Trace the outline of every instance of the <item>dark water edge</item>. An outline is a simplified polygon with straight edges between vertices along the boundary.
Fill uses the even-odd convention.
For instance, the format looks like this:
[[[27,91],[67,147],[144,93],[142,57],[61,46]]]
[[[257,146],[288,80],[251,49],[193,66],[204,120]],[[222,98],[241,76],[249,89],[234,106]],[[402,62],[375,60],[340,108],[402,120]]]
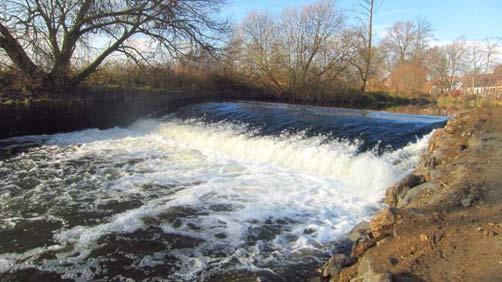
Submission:
[[[205,90],[177,92],[173,91],[126,89],[79,89],[72,93],[62,96],[32,99],[3,99],[0,95],[0,140],[16,136],[60,133],[91,128],[105,129],[115,127],[126,127],[141,117],[193,103],[207,101],[227,101],[240,100],[320,106],[378,110],[390,110],[398,112],[400,107],[409,107],[403,112],[410,113],[421,113],[423,109],[429,109],[426,114],[444,114],[437,110],[430,111],[433,105],[430,101],[422,99],[389,98],[389,95],[371,97],[355,102],[350,100],[346,101],[321,102],[317,101],[283,99],[270,95],[263,95],[263,93],[246,93],[242,95],[232,90],[225,90],[211,91]]]
[[[181,93],[157,91],[127,91],[117,90],[115,91],[104,91],[83,93],[77,93],[74,97],[69,95],[65,97],[27,100],[0,100],[0,139],[10,138],[15,136],[49,134],[74,131],[89,128],[105,129],[115,127],[126,127],[138,119],[149,115],[161,110],[166,110],[191,103],[205,101],[209,99],[218,99],[218,93],[208,92],[185,92]]]
[[[233,90],[211,91],[205,90],[177,92],[173,91],[126,89],[78,89],[73,93],[62,96],[24,100],[18,99],[14,100],[0,99],[0,140],[18,136],[52,134],[69,132],[91,128],[106,129],[117,127],[127,127],[138,119],[172,111],[180,107],[201,102],[244,101],[251,101],[284,104],[322,106],[329,108],[335,106],[358,109],[381,110],[399,113],[437,115],[446,115],[445,111],[437,107],[432,103],[420,100],[402,100],[383,102],[372,102],[353,104],[342,103],[341,105],[308,101],[291,101],[260,93],[247,93],[240,95]],[[38,144],[27,143],[22,145],[11,146],[3,146],[0,150],[0,160],[10,156],[15,155]]]

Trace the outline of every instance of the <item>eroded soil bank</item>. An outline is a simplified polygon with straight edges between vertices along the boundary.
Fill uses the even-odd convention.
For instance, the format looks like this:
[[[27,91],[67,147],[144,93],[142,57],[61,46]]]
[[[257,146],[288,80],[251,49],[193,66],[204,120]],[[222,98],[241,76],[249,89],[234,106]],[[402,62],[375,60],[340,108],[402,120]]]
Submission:
[[[388,189],[385,200],[389,207],[376,214],[369,223],[360,223],[349,236],[354,242],[351,254],[338,254],[333,256],[320,271],[320,277],[314,280],[329,281],[502,281],[502,271],[502,109],[498,107],[486,107],[466,111],[457,114],[450,120],[445,128],[437,130],[434,134],[420,164],[413,173],[394,186]]]

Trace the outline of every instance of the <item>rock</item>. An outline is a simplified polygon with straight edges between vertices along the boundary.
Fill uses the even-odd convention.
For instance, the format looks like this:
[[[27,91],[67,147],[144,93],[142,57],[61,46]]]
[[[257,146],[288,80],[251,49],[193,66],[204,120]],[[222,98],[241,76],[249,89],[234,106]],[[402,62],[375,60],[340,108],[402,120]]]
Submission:
[[[322,268],[322,277],[331,280],[336,280],[342,268],[349,266],[354,262],[350,259],[350,258],[343,254],[334,254]]]
[[[473,201],[472,197],[469,197],[469,196],[461,200],[461,203],[463,207],[470,207],[472,205],[472,201]]]
[[[360,262],[358,268],[358,276],[350,280],[350,282],[390,282],[392,281],[392,277],[390,273],[386,272],[380,273],[375,272],[372,260],[368,257],[363,257],[363,258]]]
[[[377,242],[376,245],[379,246],[384,244],[389,241],[391,240],[387,237],[386,237],[382,239]]]
[[[387,207],[379,212],[372,218],[370,222],[371,232],[374,238],[378,240],[386,236],[393,234],[393,230],[395,222],[395,209]]]
[[[414,174],[410,174],[401,181],[395,185],[387,189],[385,199],[386,203],[392,206],[396,206],[400,200],[407,194],[409,190],[425,182],[425,176],[421,175]]]
[[[429,240],[429,236],[426,234],[420,234],[420,241],[425,242]]]
[[[371,236],[361,236],[354,244],[352,248],[351,256],[356,258],[360,256],[366,252],[366,250],[372,247],[376,244],[377,240],[374,238],[369,237]]]
[[[446,233],[444,232],[441,232],[433,234],[431,240],[432,238],[432,243],[436,245],[437,244],[444,238],[446,237]]]
[[[408,205],[414,200],[418,198],[421,195],[426,195],[428,192],[429,194],[438,189],[439,185],[440,184],[435,181],[430,181],[432,182],[426,182],[419,185],[410,190],[400,199],[399,200],[397,206],[399,208],[403,208]]]
[[[439,162],[434,156],[430,155],[425,155],[421,165],[423,168],[424,169],[432,169],[436,168],[439,164]]]
[[[367,221],[361,221],[360,223],[355,226],[349,234],[348,237],[351,241],[356,241],[362,236],[369,234],[371,229],[370,223]]]
[[[379,273],[381,274],[376,274],[372,276],[357,277],[350,280],[350,282],[390,282],[392,281],[392,277],[390,273]]]
[[[493,236],[497,235],[497,233],[493,231],[489,230],[485,230],[484,233],[486,236]]]
[[[444,131],[450,134],[452,134],[454,131],[454,129],[450,121],[449,120],[447,124],[444,128]]]
[[[410,174],[401,181],[402,184],[409,188],[412,188],[425,182],[425,177],[422,175],[420,175]]]

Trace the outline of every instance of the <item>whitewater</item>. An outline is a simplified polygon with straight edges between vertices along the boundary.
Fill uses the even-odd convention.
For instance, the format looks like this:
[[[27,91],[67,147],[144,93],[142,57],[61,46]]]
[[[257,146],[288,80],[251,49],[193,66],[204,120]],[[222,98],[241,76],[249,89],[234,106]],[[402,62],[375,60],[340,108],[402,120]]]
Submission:
[[[385,189],[409,173],[418,162],[420,154],[426,147],[431,133],[420,134],[399,148],[361,150],[362,139],[333,136],[326,132],[279,130],[273,134],[263,134],[264,127],[228,119],[214,120],[198,117],[185,118],[171,113],[159,118],[142,119],[127,128],[91,129],[61,134],[19,137],[0,141],[5,146],[29,145],[22,153],[0,161],[0,235],[12,235],[0,240],[0,274],[31,269],[56,273],[62,277],[79,281],[134,278],[143,277],[183,281],[204,280],[228,272],[261,272],[278,273],[285,267],[304,264],[314,264],[333,251],[333,245],[362,220],[367,219],[380,208]],[[35,243],[12,242],[16,236],[27,236],[23,230],[39,235]]]

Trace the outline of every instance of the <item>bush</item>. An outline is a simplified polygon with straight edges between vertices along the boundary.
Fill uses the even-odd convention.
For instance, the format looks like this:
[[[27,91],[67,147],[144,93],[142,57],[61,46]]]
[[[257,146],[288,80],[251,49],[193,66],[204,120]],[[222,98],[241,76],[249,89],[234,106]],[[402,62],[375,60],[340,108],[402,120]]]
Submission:
[[[23,97],[27,97],[32,96],[32,89],[30,81],[26,78],[19,72],[15,69],[11,68],[0,70],[0,96],[5,97],[19,97],[19,96]]]

